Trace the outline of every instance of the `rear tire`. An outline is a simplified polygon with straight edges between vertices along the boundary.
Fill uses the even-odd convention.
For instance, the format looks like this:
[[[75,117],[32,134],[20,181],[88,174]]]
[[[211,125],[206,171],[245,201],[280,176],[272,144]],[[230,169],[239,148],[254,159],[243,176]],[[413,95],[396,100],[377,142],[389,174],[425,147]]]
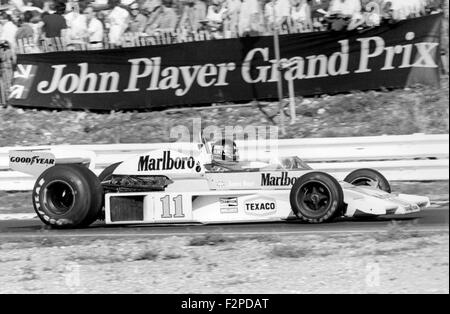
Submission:
[[[345,177],[344,181],[357,186],[371,186],[386,192],[391,193],[391,188],[388,180],[379,172],[373,169],[367,168],[359,169],[352,172]]]
[[[297,180],[291,189],[290,198],[291,207],[297,217],[311,223],[320,223],[329,221],[342,214],[344,206],[342,189],[338,181],[329,174],[321,172],[311,172],[304,175]]]
[[[56,228],[74,228],[87,226],[94,222],[97,218],[101,209],[103,190],[99,180],[94,173],[84,166],[73,164],[75,165],[57,165],[46,170],[40,175],[35,184],[32,195],[34,208],[39,218],[46,224]]]

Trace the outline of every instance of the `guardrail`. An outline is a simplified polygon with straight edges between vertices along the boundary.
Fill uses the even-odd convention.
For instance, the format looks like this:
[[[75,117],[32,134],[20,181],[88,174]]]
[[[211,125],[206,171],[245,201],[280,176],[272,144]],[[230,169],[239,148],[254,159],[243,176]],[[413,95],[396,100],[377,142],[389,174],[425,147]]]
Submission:
[[[352,170],[359,168],[373,168],[382,172],[390,180],[395,181],[412,180],[449,180],[449,138],[449,134],[435,135],[414,134],[401,136],[390,136],[331,138],[285,139],[274,141],[263,141],[264,147],[276,148],[279,156],[298,156],[306,161],[315,169],[326,171],[341,179]],[[93,151],[97,154],[96,167],[97,173],[112,163],[126,159],[130,156],[161,148],[184,150],[192,149],[193,143],[153,143],[151,144],[114,144],[92,145],[75,145],[65,146],[77,150],[88,150]],[[38,146],[34,147],[6,147],[0,148],[0,190],[31,190],[35,180],[30,176],[9,170],[8,152],[12,149],[44,149],[49,148],[53,146]],[[255,148],[260,153],[265,151],[254,142],[248,141],[242,142],[236,141],[244,160],[255,154]]]

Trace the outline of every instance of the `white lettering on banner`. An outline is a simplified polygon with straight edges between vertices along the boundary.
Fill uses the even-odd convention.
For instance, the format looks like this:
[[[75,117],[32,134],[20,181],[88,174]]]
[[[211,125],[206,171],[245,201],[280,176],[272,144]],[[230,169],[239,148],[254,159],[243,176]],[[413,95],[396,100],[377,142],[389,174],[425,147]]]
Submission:
[[[120,75],[116,72],[88,73],[88,63],[80,63],[78,65],[80,69],[80,74],[70,73],[63,75],[63,71],[66,65],[55,65],[51,67],[55,70],[54,71],[51,82],[47,81],[42,81],[37,84],[37,92],[44,94],[52,93],[56,91],[66,94],[67,93],[108,93],[119,92],[118,87]],[[97,87],[97,78],[100,74],[100,82],[98,90]],[[88,89],[84,89],[87,81],[89,81]]]
[[[349,53],[349,40],[345,39],[347,40],[342,40],[337,42],[341,45],[341,50],[340,52],[336,52],[331,55],[329,59],[328,66],[328,71],[329,75],[334,76],[341,75],[345,75],[351,73],[348,71]],[[338,59],[339,61],[339,69],[336,69],[337,63]]]
[[[138,87],[137,89],[137,84],[138,78],[145,77],[147,77],[152,72],[153,64],[152,60],[147,58],[138,58],[136,59],[131,59],[127,60],[131,63],[130,77],[128,87],[123,91],[126,92],[139,91]],[[145,65],[144,71],[141,72],[143,73],[139,73],[139,66],[141,62]]]
[[[384,67],[380,70],[394,70],[393,62],[396,54],[402,56],[402,64],[397,68],[408,68],[412,67],[421,68],[437,68],[438,66],[432,55],[433,51],[439,46],[439,43],[433,42],[425,42],[413,44],[401,45],[386,47],[383,38],[377,36],[373,37],[356,39],[361,42],[361,53],[359,69],[354,72],[357,73],[364,73],[373,71],[369,67],[368,63],[371,58],[377,57],[385,53],[385,62]],[[406,41],[412,41],[415,37],[415,33],[409,31],[405,36]],[[416,48],[417,54],[417,59],[412,65],[411,62],[413,48]],[[375,48],[373,52],[370,52],[370,43],[375,42]]]
[[[435,62],[432,55],[432,51],[439,46],[439,43],[427,42],[423,43],[419,43],[415,44],[419,54],[419,59],[418,57],[417,61],[411,66],[414,67],[437,68],[438,66]]]
[[[269,52],[269,48],[256,48],[249,51],[244,60],[242,67],[242,77],[246,83],[254,83],[263,82],[267,81],[267,73],[270,67],[271,66],[260,66],[256,67],[259,74],[256,78],[252,78],[250,74],[251,62],[255,56],[255,54],[259,52],[262,56],[264,61],[268,61],[269,55],[268,57]]]
[[[371,37],[367,38],[361,38],[356,40],[361,42],[361,54],[360,58],[359,69],[354,72],[356,73],[362,73],[371,72],[371,69],[368,68],[369,59],[379,56],[383,53],[385,44],[383,38],[379,37]],[[375,44],[375,50],[372,52],[370,52],[370,43],[373,41]]]
[[[172,66],[162,67],[162,57],[156,57],[148,58],[142,57],[127,60],[130,65],[129,78],[122,78],[118,72],[89,72],[88,63],[78,63],[78,73],[67,73],[67,64],[52,65],[53,74],[50,81],[42,81],[37,84],[37,91],[42,94],[57,92],[65,94],[72,93],[78,94],[97,93],[115,93],[120,92],[119,87],[120,80],[129,79],[122,92],[141,92],[145,87],[147,91],[173,90],[176,96],[180,97],[189,93],[194,85],[204,88],[215,86],[228,86],[227,74],[237,69],[236,63],[231,62],[227,63],[195,65]],[[284,69],[283,78],[288,81],[301,80],[339,76],[354,73],[361,74],[370,72],[375,69],[371,65],[375,58],[382,67],[375,70],[384,71],[408,68],[437,68],[437,42],[430,42],[408,43],[416,38],[415,32],[407,32],[404,37],[406,44],[390,46],[386,46],[386,42],[382,37],[376,36],[356,39],[351,49],[354,55],[359,55],[359,60],[352,62],[359,67],[353,70],[349,69],[350,47],[349,39],[338,40],[339,50],[328,54],[317,54],[306,56],[295,56],[289,59],[281,58],[281,65]],[[250,50],[245,56],[241,68],[241,76],[244,81],[249,84],[277,82],[278,77],[277,70],[277,61],[270,58],[270,49],[266,47],[259,47]],[[23,67],[19,69],[24,76],[30,75],[31,71]],[[21,96],[21,90],[15,89],[14,96]],[[359,54],[356,53],[359,45]]]
[[[161,70],[161,57],[150,58],[152,59],[144,58],[128,59],[131,64],[131,68],[128,86],[123,92],[134,92],[139,91],[138,84],[138,79],[147,79],[149,82],[148,91],[174,89],[176,96],[183,96],[188,93],[195,81],[200,87],[221,86],[226,86],[229,84],[226,80],[227,73],[236,69],[236,63],[231,63],[211,64],[175,67],[173,66],[167,67]]]

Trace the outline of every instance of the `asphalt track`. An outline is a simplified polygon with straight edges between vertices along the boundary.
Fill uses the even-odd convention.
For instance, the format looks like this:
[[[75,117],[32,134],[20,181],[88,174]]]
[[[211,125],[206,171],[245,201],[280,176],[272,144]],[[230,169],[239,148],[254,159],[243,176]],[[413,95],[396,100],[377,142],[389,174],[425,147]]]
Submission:
[[[334,222],[323,224],[309,224],[297,221],[269,223],[261,223],[211,224],[207,225],[195,224],[165,225],[138,225],[108,226],[101,223],[96,223],[87,228],[72,230],[55,230],[43,225],[39,219],[23,220],[8,220],[0,221],[0,238],[59,237],[90,237],[101,238],[124,237],[144,237],[198,235],[212,233],[218,233],[232,235],[253,235],[310,234],[333,233],[360,233],[384,231],[393,220],[397,221],[400,225],[404,225],[419,231],[449,231],[449,208],[448,203],[443,206],[435,208],[428,208],[419,213],[401,216],[386,216],[382,218],[358,220],[342,219]]]

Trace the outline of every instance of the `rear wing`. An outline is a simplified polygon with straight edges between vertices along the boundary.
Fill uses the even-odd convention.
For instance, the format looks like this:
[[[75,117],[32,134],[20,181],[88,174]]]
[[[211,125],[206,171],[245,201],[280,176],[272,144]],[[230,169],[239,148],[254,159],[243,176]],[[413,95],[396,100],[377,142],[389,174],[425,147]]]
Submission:
[[[25,150],[27,149],[13,150],[9,151],[9,165],[10,169],[31,175],[37,177],[42,173],[49,168],[59,164],[80,164],[87,167],[93,171],[95,168],[95,162],[96,156],[94,152],[90,151],[84,151],[76,150],[73,148],[60,148],[42,149],[33,149]]]

